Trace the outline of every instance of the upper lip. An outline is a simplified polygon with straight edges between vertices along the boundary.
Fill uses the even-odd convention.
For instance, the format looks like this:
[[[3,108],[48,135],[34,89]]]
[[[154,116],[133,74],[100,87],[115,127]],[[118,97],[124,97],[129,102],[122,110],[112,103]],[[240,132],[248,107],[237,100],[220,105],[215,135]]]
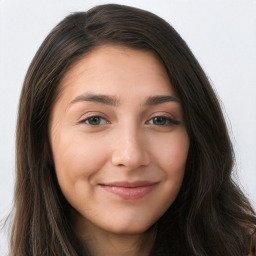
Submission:
[[[147,181],[137,181],[133,182],[125,181],[115,181],[117,182],[101,183],[98,185],[106,186],[110,186],[123,187],[130,188],[141,187],[150,186],[155,184],[159,182]]]

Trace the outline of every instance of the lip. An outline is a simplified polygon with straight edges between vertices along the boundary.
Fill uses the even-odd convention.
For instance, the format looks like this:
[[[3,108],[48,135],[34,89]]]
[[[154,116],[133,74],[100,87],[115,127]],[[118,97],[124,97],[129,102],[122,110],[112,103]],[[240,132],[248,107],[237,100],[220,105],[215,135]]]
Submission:
[[[134,200],[139,199],[145,196],[149,193],[155,188],[158,183],[158,182],[143,181],[129,182],[124,181],[126,182],[120,181],[122,182],[113,182],[109,183],[99,184],[100,187],[106,191],[117,195],[122,198],[126,200]]]

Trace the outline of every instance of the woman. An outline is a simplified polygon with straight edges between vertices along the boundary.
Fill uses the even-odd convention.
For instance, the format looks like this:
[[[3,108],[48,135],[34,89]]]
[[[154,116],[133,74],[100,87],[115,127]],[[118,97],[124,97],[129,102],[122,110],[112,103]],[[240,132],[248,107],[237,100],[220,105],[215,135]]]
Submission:
[[[233,151],[219,103],[203,71],[186,44],[172,27],[160,18],[148,12],[130,7],[117,5],[102,5],[83,13],[75,13],[66,18],[50,33],[41,46],[31,64],[25,79],[20,101],[17,134],[17,176],[15,198],[15,214],[11,244],[11,255],[203,255],[248,255],[251,237],[256,225],[255,214],[249,203],[232,179]],[[250,252],[253,256],[253,241]]]

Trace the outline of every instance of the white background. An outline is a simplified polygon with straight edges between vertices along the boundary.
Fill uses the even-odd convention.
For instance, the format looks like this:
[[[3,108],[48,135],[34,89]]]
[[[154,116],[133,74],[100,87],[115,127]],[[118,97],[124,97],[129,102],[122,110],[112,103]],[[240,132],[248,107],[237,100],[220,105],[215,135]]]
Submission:
[[[6,216],[10,210],[12,204],[14,184],[15,131],[18,100],[24,77],[27,69],[36,51],[45,37],[56,24],[67,15],[75,11],[84,11],[95,5],[106,3],[117,3],[135,6],[151,11],[165,19],[178,31],[188,44],[208,75],[221,100],[236,152],[239,182],[243,190],[247,194],[256,209],[256,75],[256,0],[138,0],[115,0],[109,1],[97,0],[0,0],[0,219]],[[7,228],[0,233],[0,255],[6,255],[7,249]]]

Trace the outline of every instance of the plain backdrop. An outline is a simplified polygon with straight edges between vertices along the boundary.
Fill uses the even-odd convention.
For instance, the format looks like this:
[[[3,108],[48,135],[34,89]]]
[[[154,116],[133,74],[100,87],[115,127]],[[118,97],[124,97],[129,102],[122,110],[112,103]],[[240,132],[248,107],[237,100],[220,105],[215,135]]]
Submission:
[[[111,3],[116,3],[135,6],[151,11],[168,21],[180,34],[186,41],[206,72],[221,100],[235,150],[237,159],[237,171],[238,181],[243,190],[247,195],[256,209],[256,75],[256,0],[250,0],[126,0],[114,0],[110,1],[96,0],[0,0],[0,219],[4,218],[10,210],[12,205],[14,185],[15,153],[15,132],[18,100],[26,71],[33,57],[43,40],[49,32],[59,21],[72,12],[79,11],[84,11],[98,4]],[[8,231],[6,227],[0,234],[0,255],[7,255],[7,241]]]

